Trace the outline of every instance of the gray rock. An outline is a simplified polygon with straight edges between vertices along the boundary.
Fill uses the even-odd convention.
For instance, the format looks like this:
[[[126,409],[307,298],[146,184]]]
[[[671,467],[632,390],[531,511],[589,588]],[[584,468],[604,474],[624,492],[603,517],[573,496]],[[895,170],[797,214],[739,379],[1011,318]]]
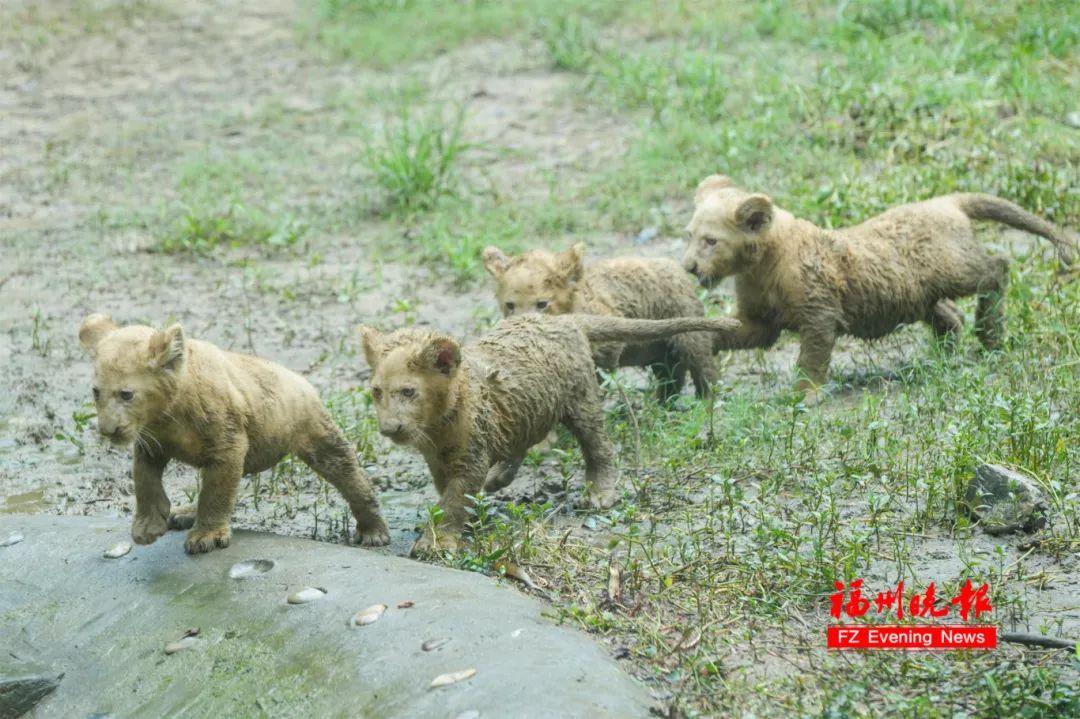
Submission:
[[[648,693],[585,634],[543,618],[544,606],[503,580],[437,567],[360,548],[236,530],[229,548],[190,558],[183,551],[184,532],[170,532],[150,546],[136,546],[122,561],[101,561],[101,549],[127,537],[130,520],[40,515],[16,518],[28,541],[4,549],[0,564],[0,645],[6,653],[33,650],[35,659],[66,673],[63,682],[34,708],[34,719],[90,716],[374,716],[392,718],[456,717],[480,709],[483,716],[546,717],[646,717],[651,703]],[[273,561],[273,569],[256,581],[238,581],[229,575],[235,565],[254,556]],[[299,608],[285,604],[286,592],[307,585],[328,589],[326,597]],[[357,630],[345,626],[358,607],[389,605],[379,621]],[[166,656],[161,649],[192,627],[200,627],[197,647]],[[474,677],[432,690],[432,678],[467,668],[477,670]],[[434,651],[424,651],[422,644],[433,638],[451,639]],[[0,514],[0,537],[15,527],[12,519]],[[415,602],[409,609],[396,608],[405,599]]]
[[[998,535],[1020,531],[1031,532],[1044,528],[1047,523],[1047,502],[1041,489],[1034,480],[1023,474],[999,465],[983,464],[976,468],[974,477],[966,489],[963,505],[965,510],[974,518],[979,520],[980,525],[987,534]]]
[[[659,229],[654,226],[650,226],[643,229],[636,235],[634,241],[636,245],[643,245],[647,244],[656,238],[659,234]]]
[[[60,684],[63,674],[52,670],[43,665],[30,662],[15,661],[5,653],[0,659],[0,719],[15,719],[28,712]]]
[[[1065,120],[1066,124],[1074,128],[1080,128],[1080,112],[1075,111],[1067,113]]]

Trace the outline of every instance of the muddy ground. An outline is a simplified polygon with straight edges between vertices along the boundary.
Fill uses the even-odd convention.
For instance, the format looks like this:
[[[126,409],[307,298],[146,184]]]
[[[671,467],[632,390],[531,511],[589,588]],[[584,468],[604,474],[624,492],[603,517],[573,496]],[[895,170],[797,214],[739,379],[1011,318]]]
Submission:
[[[386,114],[369,98],[419,78],[437,80],[447,101],[467,101],[466,140],[475,147],[469,159],[473,179],[527,193],[544,191],[537,178],[551,168],[595,168],[624,148],[631,125],[573,102],[573,77],[552,72],[540,49],[490,41],[388,74],[321,60],[297,41],[295,4],[279,0],[253,5],[239,2],[156,4],[100,32],[83,34],[76,22],[61,17],[40,22],[49,38],[39,43],[7,37],[2,55],[0,189],[0,298],[0,373],[8,390],[0,398],[0,493],[8,498],[0,511],[123,514],[133,511],[127,455],[98,441],[92,420],[77,423],[72,416],[93,411],[89,398],[90,366],[76,339],[79,322],[88,312],[109,312],[120,322],[183,323],[189,334],[229,349],[260,354],[305,374],[323,394],[361,387],[367,373],[352,330],[360,322],[393,328],[408,320],[471,337],[496,318],[489,288],[463,290],[432,268],[378,259],[399,230],[378,219],[348,222],[348,231],[334,232],[334,217],[356,214],[365,190],[353,180],[364,129],[377,129]],[[155,239],[179,199],[178,178],[187,164],[208,157],[257,158],[282,179],[251,202],[278,203],[290,213],[331,218],[305,234],[305,249],[269,257],[239,250],[214,258],[154,253]],[[422,461],[377,437],[379,460],[366,467],[378,484],[395,536],[394,551],[403,552],[422,505],[434,499]],[[317,508],[318,481],[299,470],[301,497],[273,518],[255,505],[250,483],[237,508],[237,526],[327,538],[334,512]],[[683,248],[679,238],[590,235],[591,255],[642,254],[679,257]],[[777,387],[787,380],[796,345],[790,341],[769,356],[740,358],[731,372],[758,375]],[[194,472],[174,465],[165,478],[175,502],[196,488]],[[514,487],[538,498],[551,483],[547,471],[526,469]],[[836,359],[840,369],[874,361],[856,344]],[[905,339],[896,339],[872,352],[877,361],[904,354]]]
[[[535,178],[554,167],[570,182],[625,150],[632,124],[573,100],[574,77],[553,72],[539,48],[489,41],[386,73],[327,60],[298,41],[294,2],[224,0],[213,3],[156,2],[110,29],[84,33],[61,16],[44,23],[39,35],[0,35],[0,387],[0,511],[125,517],[133,511],[128,455],[98,441],[90,411],[90,365],[75,338],[80,320],[90,312],[109,312],[120,322],[182,322],[189,334],[230,349],[260,354],[305,374],[325,396],[347,399],[368,375],[352,330],[360,321],[391,328],[407,321],[435,326],[462,336],[475,336],[496,314],[487,286],[462,289],[430,267],[409,262],[387,248],[405,231],[387,220],[364,216],[356,163],[364,131],[377,128],[385,115],[375,99],[402,82],[430,80],[446,100],[467,101],[466,138],[474,146],[465,161],[472,180],[527,193],[544,191]],[[248,190],[248,201],[302,218],[310,224],[300,247],[267,256],[244,248],[210,256],[162,254],[151,250],[180,197],[185,169],[208,158],[240,158],[260,168],[261,184]],[[343,504],[306,469],[289,467],[244,482],[234,522],[239,527],[340,541]],[[421,460],[373,435],[374,459],[367,462],[393,533],[389,552],[405,554],[434,494]],[[910,328],[874,346],[846,340],[834,358],[834,373],[855,380],[901,364],[927,344],[923,328]],[[767,393],[788,385],[797,344],[787,336],[775,352],[739,354],[727,369],[728,382],[758,382]],[[639,244],[635,235],[591,234],[566,239],[589,241],[592,256],[639,253],[679,257],[683,241],[662,235]],[[566,499],[559,462],[553,458],[524,470],[506,497]],[[1065,616],[1064,629],[1079,627],[1076,575],[1048,560],[1046,570],[1065,580],[1039,595],[1037,603]],[[957,573],[951,542],[927,536],[915,563],[945,577]],[[196,488],[194,472],[175,465],[166,474],[168,492],[177,503]],[[568,514],[561,520],[577,533],[591,533],[582,516]],[[361,425],[369,415],[360,401],[352,416]],[[987,538],[976,550],[991,551],[994,543]],[[728,288],[713,292],[721,305]]]

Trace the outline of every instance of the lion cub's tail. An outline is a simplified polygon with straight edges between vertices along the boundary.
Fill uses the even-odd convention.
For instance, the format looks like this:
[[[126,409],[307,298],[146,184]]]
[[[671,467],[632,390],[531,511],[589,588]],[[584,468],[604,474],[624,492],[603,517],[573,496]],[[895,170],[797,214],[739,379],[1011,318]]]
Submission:
[[[687,317],[655,320],[626,318],[594,315],[571,315],[591,342],[637,342],[661,339],[677,334],[700,331],[719,333],[733,333],[741,324],[736,320],[728,318],[709,319],[697,317]]]
[[[1059,228],[1009,201],[988,194],[958,194],[953,196],[956,200],[959,208],[970,218],[976,220],[991,220],[1044,237],[1054,244],[1060,261],[1067,266],[1071,266],[1076,258],[1075,243]]]

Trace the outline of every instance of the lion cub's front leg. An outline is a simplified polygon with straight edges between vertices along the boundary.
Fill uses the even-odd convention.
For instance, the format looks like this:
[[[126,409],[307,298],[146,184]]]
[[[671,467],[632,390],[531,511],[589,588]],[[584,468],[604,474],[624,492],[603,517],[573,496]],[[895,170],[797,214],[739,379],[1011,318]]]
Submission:
[[[150,455],[143,449],[137,446],[134,451],[133,476],[135,489],[136,507],[131,533],[133,541],[139,544],[150,544],[154,542],[167,531],[171,505],[162,485],[162,475],[168,460]]]
[[[456,552],[464,546],[463,533],[467,517],[466,507],[467,495],[477,495],[482,488],[486,477],[487,463],[465,460],[451,461],[444,471],[448,479],[443,487],[438,505],[442,511],[441,520],[437,525],[426,527],[422,535],[414,544],[410,553],[414,557],[427,555],[440,551]],[[437,488],[443,483],[436,481]]]
[[[206,553],[216,548],[224,548],[229,546],[231,539],[231,518],[234,508],[236,491],[243,472],[243,453],[239,457],[231,456],[207,466],[201,470],[201,486],[197,506],[194,526],[189,532],[185,541],[185,550],[190,554]]]

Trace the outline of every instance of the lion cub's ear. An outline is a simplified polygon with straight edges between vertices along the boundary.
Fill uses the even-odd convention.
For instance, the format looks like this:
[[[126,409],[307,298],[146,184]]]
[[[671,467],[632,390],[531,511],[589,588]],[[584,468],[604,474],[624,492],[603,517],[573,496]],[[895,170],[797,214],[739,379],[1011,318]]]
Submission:
[[[707,177],[700,182],[696,188],[694,200],[696,204],[699,204],[707,193],[716,190],[734,186],[733,181],[727,176],[718,174],[714,174]]]
[[[426,367],[434,369],[445,375],[450,375],[456,371],[461,361],[460,345],[450,337],[440,336],[431,339],[421,352],[421,360]]]
[[[584,272],[584,258],[586,249],[584,243],[578,243],[555,256],[559,274],[569,283],[579,282]]]
[[[98,345],[102,339],[118,328],[109,316],[97,312],[86,317],[81,324],[78,336],[81,344],[85,351],[92,357],[96,357]]]
[[[489,274],[496,278],[500,277],[508,268],[510,258],[506,255],[498,248],[494,246],[488,246],[483,250],[482,259],[485,268]]]
[[[734,219],[737,227],[745,232],[756,233],[763,231],[771,223],[773,215],[773,206],[770,198],[763,194],[754,194],[744,199],[735,211]]]
[[[373,371],[383,355],[382,339],[382,333],[378,330],[369,326],[363,325],[359,325],[357,329],[368,365]]]
[[[150,364],[152,368],[168,370],[177,370],[183,364],[186,350],[186,339],[181,324],[174,324],[164,330],[156,332],[151,338],[149,346]]]

